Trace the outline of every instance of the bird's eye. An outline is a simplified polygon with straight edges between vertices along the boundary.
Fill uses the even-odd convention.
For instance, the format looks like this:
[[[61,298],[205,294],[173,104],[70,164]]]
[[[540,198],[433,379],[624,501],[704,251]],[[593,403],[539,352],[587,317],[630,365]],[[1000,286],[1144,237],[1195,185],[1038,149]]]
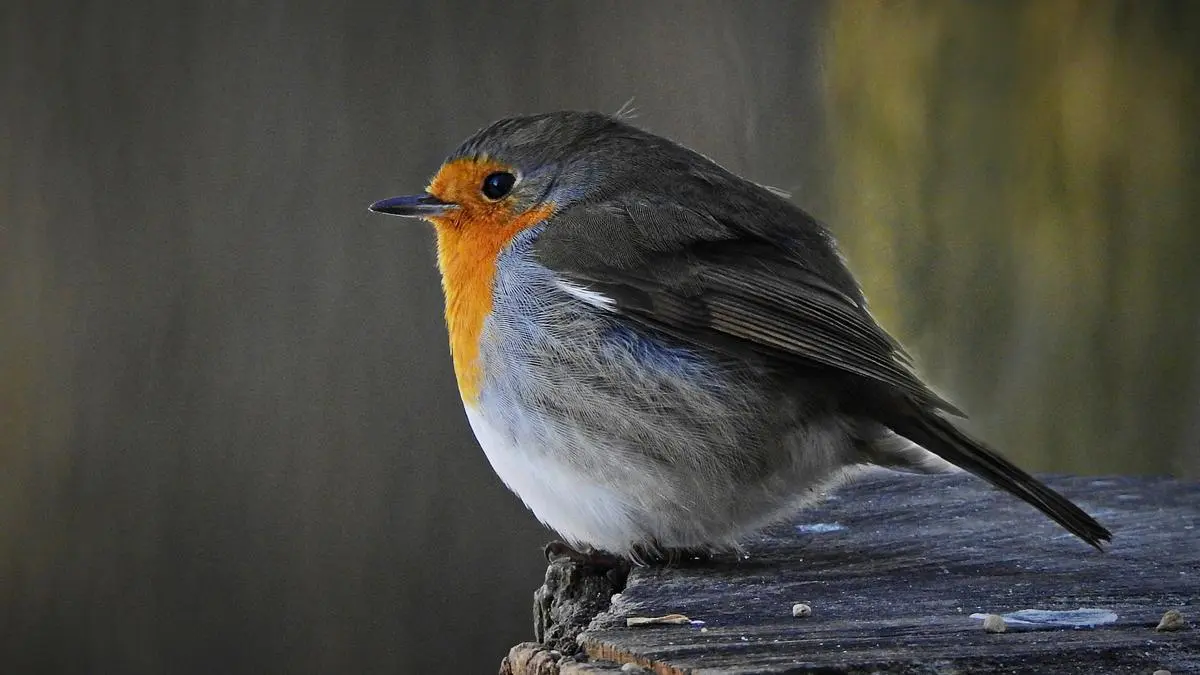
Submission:
[[[497,200],[503,197],[509,193],[516,181],[515,175],[507,172],[496,172],[490,174],[484,179],[481,190],[484,196],[491,200]]]

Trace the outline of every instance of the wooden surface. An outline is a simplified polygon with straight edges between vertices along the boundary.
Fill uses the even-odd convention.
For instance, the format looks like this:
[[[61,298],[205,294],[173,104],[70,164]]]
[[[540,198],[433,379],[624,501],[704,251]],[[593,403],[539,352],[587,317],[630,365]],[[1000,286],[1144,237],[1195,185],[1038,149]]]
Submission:
[[[922,477],[888,473],[873,476],[834,492],[826,502],[744,543],[746,556],[690,567],[634,568],[622,593],[592,621],[578,641],[592,662],[586,667],[562,658],[562,672],[603,672],[607,662],[641,664],[661,673],[885,672],[889,673],[1022,672],[1069,673],[1200,673],[1200,543],[1200,486],[1167,480],[1063,478],[1048,481],[1114,531],[1114,541],[1105,554],[1094,551],[1019,502],[968,476]],[[1009,626],[1003,634],[986,633],[973,613],[1006,613],[1029,609],[1062,612],[1082,608],[1115,613],[1115,621],[1100,626]],[[626,617],[681,613],[704,624],[626,628]],[[1154,630],[1164,611],[1177,608],[1192,625],[1174,633]],[[794,602],[812,606],[810,618],[792,618]]]

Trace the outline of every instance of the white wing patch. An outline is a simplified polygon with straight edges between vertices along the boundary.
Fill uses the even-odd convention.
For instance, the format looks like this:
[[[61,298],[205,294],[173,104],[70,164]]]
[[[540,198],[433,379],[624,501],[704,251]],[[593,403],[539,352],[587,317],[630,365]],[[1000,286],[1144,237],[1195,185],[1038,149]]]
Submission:
[[[562,290],[573,297],[586,303],[594,307],[610,312],[615,311],[616,304],[614,300],[600,293],[566,281],[561,279],[556,279],[555,283]]]

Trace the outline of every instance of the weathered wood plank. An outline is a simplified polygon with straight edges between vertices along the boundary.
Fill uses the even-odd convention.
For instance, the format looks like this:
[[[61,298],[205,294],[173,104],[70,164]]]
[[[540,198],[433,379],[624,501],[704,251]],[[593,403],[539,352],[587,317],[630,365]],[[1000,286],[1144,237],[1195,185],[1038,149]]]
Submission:
[[[1030,508],[968,476],[921,477],[886,474],[871,477],[835,492],[826,502],[744,544],[748,556],[691,567],[635,569],[610,608],[599,613],[578,641],[592,659],[640,663],[662,673],[945,672],[1149,673],[1161,668],[1175,673],[1200,672],[1200,630],[1154,631],[1165,610],[1176,609],[1193,621],[1200,618],[1200,486],[1162,479],[1054,479],[1049,481],[1115,532],[1108,552],[1098,553],[1061,531]],[[1089,628],[1008,626],[1006,633],[988,634],[972,613],[1004,613],[1027,609],[1066,611],[1083,607],[1114,612],[1116,621]],[[626,628],[627,616],[682,613],[704,625]],[[810,618],[792,618],[791,607],[801,601],[813,607]]]

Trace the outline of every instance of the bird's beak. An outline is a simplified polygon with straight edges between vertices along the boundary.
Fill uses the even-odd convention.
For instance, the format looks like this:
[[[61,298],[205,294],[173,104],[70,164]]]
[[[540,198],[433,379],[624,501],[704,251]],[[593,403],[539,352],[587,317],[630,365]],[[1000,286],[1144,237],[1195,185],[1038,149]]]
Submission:
[[[385,214],[405,217],[422,218],[428,218],[440,216],[457,207],[455,204],[445,202],[429,194],[395,197],[375,202],[369,207],[370,211]]]

